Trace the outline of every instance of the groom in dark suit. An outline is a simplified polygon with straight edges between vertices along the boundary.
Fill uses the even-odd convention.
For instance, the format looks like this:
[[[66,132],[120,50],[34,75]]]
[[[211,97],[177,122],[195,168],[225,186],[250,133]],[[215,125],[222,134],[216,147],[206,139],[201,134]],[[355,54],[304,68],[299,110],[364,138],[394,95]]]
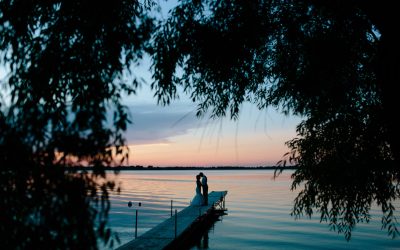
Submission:
[[[204,200],[204,204],[202,205],[208,205],[208,189],[207,178],[201,171],[199,174],[202,178],[201,182],[202,186],[203,196]]]

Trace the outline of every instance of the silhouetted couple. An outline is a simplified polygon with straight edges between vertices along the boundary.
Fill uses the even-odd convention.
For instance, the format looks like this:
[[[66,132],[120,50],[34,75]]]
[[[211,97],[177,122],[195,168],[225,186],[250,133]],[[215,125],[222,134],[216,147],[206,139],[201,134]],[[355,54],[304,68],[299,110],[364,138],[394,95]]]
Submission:
[[[207,177],[201,172],[197,175],[196,176],[196,194],[192,201],[191,205],[197,206],[208,205],[208,190]]]

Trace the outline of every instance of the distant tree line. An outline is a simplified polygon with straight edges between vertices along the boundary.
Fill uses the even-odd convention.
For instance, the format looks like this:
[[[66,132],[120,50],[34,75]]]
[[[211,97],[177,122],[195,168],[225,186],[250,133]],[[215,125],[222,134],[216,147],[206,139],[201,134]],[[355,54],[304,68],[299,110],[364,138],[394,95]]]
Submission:
[[[123,165],[125,166],[105,166],[104,169],[107,170],[119,171],[122,170],[240,170],[238,169],[246,170],[267,169],[271,170],[275,170],[292,169],[297,169],[297,166],[287,166],[283,167],[279,166],[212,166],[208,167],[190,166],[169,166],[165,167],[149,165],[148,166],[136,165],[129,166]],[[86,171],[95,169],[94,167],[88,166],[74,166],[66,168],[69,170],[84,170]]]

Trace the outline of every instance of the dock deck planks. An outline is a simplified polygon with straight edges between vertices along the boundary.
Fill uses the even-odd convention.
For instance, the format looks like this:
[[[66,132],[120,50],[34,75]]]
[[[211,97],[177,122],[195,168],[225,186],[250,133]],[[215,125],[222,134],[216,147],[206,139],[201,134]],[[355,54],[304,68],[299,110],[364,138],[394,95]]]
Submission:
[[[175,238],[175,215],[168,219],[158,225],[137,238],[121,246],[116,250],[140,249],[151,250],[162,249],[169,245]],[[227,193],[227,191],[214,191],[209,193],[208,199],[209,203],[207,206],[189,206],[180,211],[177,215],[177,230],[176,239],[186,230],[200,217],[204,214],[210,212],[212,207],[219,204],[223,200]]]

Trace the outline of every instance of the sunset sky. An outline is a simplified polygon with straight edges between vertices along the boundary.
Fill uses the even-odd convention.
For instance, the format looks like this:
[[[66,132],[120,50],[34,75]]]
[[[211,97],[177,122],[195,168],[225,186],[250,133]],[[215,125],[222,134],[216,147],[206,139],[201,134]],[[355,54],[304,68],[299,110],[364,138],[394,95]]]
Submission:
[[[246,166],[273,165],[282,158],[283,154],[290,150],[283,144],[296,136],[295,127],[300,121],[300,117],[285,116],[273,109],[259,111],[254,104],[244,104],[238,121],[233,121],[228,118],[212,120],[207,117],[201,118],[196,118],[196,104],[192,103],[187,96],[181,94],[180,99],[173,102],[169,107],[158,106],[149,86],[152,81],[149,69],[150,61],[146,59],[141,67],[132,69],[135,74],[145,79],[147,83],[143,84],[136,95],[125,97],[125,103],[130,109],[132,123],[127,130],[126,137],[130,150],[130,155],[128,165],[183,166],[222,166],[235,165]]]
[[[129,165],[187,166],[246,165],[246,166],[273,165],[289,150],[283,143],[295,137],[295,127],[301,119],[293,117],[287,117],[280,115],[272,110],[264,111],[258,111],[254,106],[244,105],[239,120],[235,122],[228,119],[211,120],[207,118],[200,119],[195,117],[195,105],[182,101],[173,103],[167,107],[156,106],[154,99],[152,103],[138,101],[130,106],[133,123],[128,128],[126,136],[130,149]]]
[[[211,121],[208,117],[196,118],[196,104],[193,103],[182,93],[180,99],[173,102],[169,107],[158,106],[149,86],[151,82],[151,74],[149,70],[149,61],[145,61],[140,68],[133,68],[136,75],[144,78],[147,83],[142,85],[136,95],[124,97],[124,104],[129,107],[132,122],[129,126],[125,135],[130,149],[130,157],[126,165],[183,166],[245,166],[274,165],[289,149],[283,144],[296,136],[295,127],[300,122],[300,118],[292,116],[285,116],[272,109],[260,111],[252,104],[245,104],[242,108],[238,122],[225,118]],[[0,68],[0,78],[5,78],[5,70]]]

